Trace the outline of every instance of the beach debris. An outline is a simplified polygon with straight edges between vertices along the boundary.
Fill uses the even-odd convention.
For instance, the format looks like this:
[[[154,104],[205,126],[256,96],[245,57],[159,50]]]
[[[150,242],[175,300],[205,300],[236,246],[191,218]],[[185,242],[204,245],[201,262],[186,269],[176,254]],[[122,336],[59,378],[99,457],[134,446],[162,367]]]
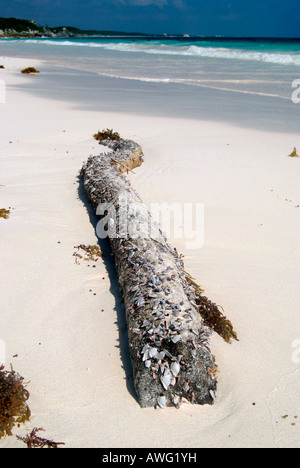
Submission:
[[[174,377],[177,377],[180,371],[180,364],[177,362],[175,362],[171,364],[171,371]]]
[[[104,140],[120,141],[121,139],[119,133],[113,131],[113,129],[105,129],[101,131],[98,131],[95,135],[94,133],[94,137],[97,141],[101,142]]]
[[[135,174],[132,170],[127,167],[126,164],[125,164],[122,162],[116,160],[112,158],[111,157],[112,162],[117,163],[115,164],[120,165],[124,167],[128,174],[129,171],[134,174]]]
[[[176,335],[174,336],[173,336],[171,340],[174,344],[178,343],[178,342],[181,338],[181,336],[180,335]]]
[[[170,246],[165,235],[158,224],[152,218],[140,197],[134,190],[125,175],[129,168],[134,169],[143,163],[144,157],[141,147],[134,141],[121,138],[115,141],[109,138],[101,140],[101,144],[110,148],[112,152],[89,157],[81,171],[85,191],[97,214],[99,207],[102,203],[111,207],[105,216],[107,225],[114,228],[106,231],[114,258],[126,315],[130,355],[133,369],[134,385],[140,407],[173,406],[180,408],[182,404],[213,404],[216,397],[217,384],[215,359],[210,350],[210,337],[214,330],[228,342],[238,338],[232,326],[216,305],[203,295],[203,290],[185,270],[183,256]],[[127,203],[124,211],[124,199]]]
[[[26,388],[26,384],[23,383],[24,378],[14,371],[12,365],[10,370],[5,369],[4,364],[0,368],[0,439],[8,435],[9,436],[13,435],[12,430],[15,425],[19,426],[27,421],[29,421],[31,414],[30,410],[26,402],[29,397],[29,393]]]
[[[20,440],[24,442],[27,446],[27,448],[58,448],[59,445],[65,445],[65,443],[61,442],[57,442],[44,438],[42,438],[36,434],[40,431],[46,431],[42,428],[40,428],[34,427],[31,432],[24,437],[18,436],[16,436],[18,440]]]
[[[170,373],[165,373],[168,372],[167,368],[164,374],[165,375],[162,375],[160,379],[163,386],[165,390],[168,390],[171,383],[171,377]]]
[[[36,74],[41,73],[33,67],[28,67],[24,69],[20,72],[23,74]]]
[[[97,262],[99,259],[103,257],[103,253],[99,245],[84,245],[82,244],[78,246],[74,246],[75,249],[77,249],[77,252],[74,252],[73,256],[75,257],[75,263],[80,264],[80,260]]]
[[[160,408],[163,408],[161,409],[165,408],[167,401],[166,402],[166,397],[163,395],[162,395],[158,397],[157,402]]]
[[[297,155],[297,150],[295,146],[292,152],[289,156],[290,157],[299,157],[298,153]]]
[[[190,295],[195,300],[193,301],[204,321],[205,325],[213,330],[218,334],[229,344],[232,340],[239,341],[237,334],[234,330],[232,324],[220,310],[220,306],[219,306],[211,301],[205,296],[203,295],[203,291],[202,289],[189,274],[185,272],[186,277],[185,278],[187,283],[191,285],[192,289],[188,291],[188,295]]]
[[[10,208],[9,210],[2,208],[0,210],[0,218],[8,219],[10,214]]]

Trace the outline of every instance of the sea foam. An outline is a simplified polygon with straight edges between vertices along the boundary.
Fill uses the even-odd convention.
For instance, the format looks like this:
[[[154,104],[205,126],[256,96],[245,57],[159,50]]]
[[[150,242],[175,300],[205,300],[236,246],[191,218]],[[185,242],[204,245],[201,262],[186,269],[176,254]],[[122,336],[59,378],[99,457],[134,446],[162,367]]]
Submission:
[[[296,54],[277,52],[261,52],[257,50],[248,50],[217,47],[204,47],[196,45],[168,45],[157,42],[130,42],[126,41],[122,42],[106,42],[97,40],[91,41],[69,40],[52,40],[28,39],[23,42],[29,44],[48,45],[66,47],[83,47],[98,48],[127,53],[142,53],[146,54],[188,56],[192,57],[225,59],[238,60],[242,60],[271,63],[285,65],[293,65],[300,66],[300,53],[294,53]]]

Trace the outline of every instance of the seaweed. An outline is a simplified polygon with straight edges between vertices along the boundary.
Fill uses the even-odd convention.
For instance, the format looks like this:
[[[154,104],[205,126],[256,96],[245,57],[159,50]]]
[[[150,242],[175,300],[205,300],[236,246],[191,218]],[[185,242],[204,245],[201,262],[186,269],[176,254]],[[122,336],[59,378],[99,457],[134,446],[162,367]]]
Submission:
[[[94,138],[98,141],[100,142],[104,140],[120,141],[121,139],[119,133],[115,132],[111,129],[105,129],[101,131],[103,132],[98,131],[98,133],[94,134]]]
[[[1,209],[0,210],[0,218],[8,219],[9,218],[10,210],[7,210],[3,208]]]
[[[228,320],[220,310],[218,305],[209,300],[206,296],[203,295],[203,290],[188,273],[185,272],[187,282],[192,286],[194,290],[195,302],[197,306],[199,312],[204,321],[205,325],[210,328],[218,334],[228,343],[233,339],[239,342],[237,334],[234,330],[232,323]]]
[[[37,73],[41,73],[33,67],[28,67],[24,69],[20,72],[23,74],[28,74]]]
[[[92,261],[97,262],[99,258],[103,258],[103,253],[101,249],[98,245],[89,245],[87,246],[82,244],[78,246],[74,246],[74,248],[78,250],[72,255],[76,258],[76,263],[79,264],[79,260]],[[85,253],[80,253],[80,251],[82,251]]]
[[[297,151],[296,147],[294,147],[293,152],[288,156],[291,157],[299,157],[298,153],[297,155]]]
[[[12,430],[16,424],[18,427],[27,421],[29,421],[31,414],[30,410],[26,402],[29,397],[29,393],[26,389],[23,383],[24,378],[14,371],[12,367],[10,371],[6,370],[2,364],[0,367],[0,439],[7,435],[12,436]]]
[[[23,441],[27,446],[27,448],[58,448],[58,445],[66,445],[62,442],[57,442],[37,436],[37,432],[42,431],[44,431],[44,429],[35,427],[31,432],[24,437],[16,436],[19,440]]]

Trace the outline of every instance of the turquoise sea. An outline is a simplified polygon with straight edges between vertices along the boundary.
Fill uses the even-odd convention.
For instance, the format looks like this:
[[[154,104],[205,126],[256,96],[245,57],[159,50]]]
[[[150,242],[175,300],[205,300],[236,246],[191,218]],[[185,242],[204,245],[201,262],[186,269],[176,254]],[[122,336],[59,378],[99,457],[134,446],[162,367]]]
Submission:
[[[130,94],[135,89],[143,99],[135,103],[137,107],[146,106],[149,112],[153,114],[154,101],[157,109],[160,105],[162,114],[168,106],[172,115],[181,109],[174,109],[176,99],[186,100],[183,107],[190,111],[190,117],[194,117],[200,109],[202,103],[206,100],[205,106],[197,117],[202,117],[206,109],[210,118],[211,108],[217,110],[221,103],[223,110],[217,115],[218,119],[226,118],[222,113],[225,107],[230,107],[232,102],[237,102],[231,113],[237,111],[235,121],[240,119],[244,104],[241,99],[237,104],[238,96],[249,101],[251,95],[255,100],[250,113],[267,109],[267,118],[275,112],[281,112],[284,126],[290,118],[295,131],[295,119],[299,119],[300,107],[292,103],[295,81],[300,79],[300,39],[243,39],[218,37],[148,36],[100,37],[5,39],[0,39],[0,56],[29,57],[46,60],[51,63],[75,71],[94,74],[93,86],[95,86],[95,75],[99,80],[99,85],[106,83],[107,93],[101,96],[102,104],[112,97],[113,89],[117,90],[121,88]],[[82,100],[86,99],[84,90],[80,91]],[[155,91],[154,85],[160,85],[158,95]],[[70,85],[71,89],[76,79],[74,75],[74,81]],[[263,101],[258,98],[270,98]],[[130,107],[135,107],[134,101]],[[136,94],[133,101],[138,99]]]

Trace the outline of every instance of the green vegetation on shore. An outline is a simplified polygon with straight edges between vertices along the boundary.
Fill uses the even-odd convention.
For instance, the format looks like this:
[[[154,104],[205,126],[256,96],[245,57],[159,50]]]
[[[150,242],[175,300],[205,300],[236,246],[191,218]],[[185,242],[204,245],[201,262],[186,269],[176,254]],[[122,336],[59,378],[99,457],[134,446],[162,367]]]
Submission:
[[[36,25],[33,21],[13,18],[6,18],[0,17],[0,30],[2,30],[4,34],[9,34],[14,32],[16,34],[25,34],[29,32],[42,34],[43,30],[43,28],[39,26]]]
[[[52,27],[37,25],[34,20],[0,17],[0,37],[77,37],[100,36],[138,36],[146,34],[133,33],[129,33],[114,31],[83,30],[70,26],[64,26]]]

